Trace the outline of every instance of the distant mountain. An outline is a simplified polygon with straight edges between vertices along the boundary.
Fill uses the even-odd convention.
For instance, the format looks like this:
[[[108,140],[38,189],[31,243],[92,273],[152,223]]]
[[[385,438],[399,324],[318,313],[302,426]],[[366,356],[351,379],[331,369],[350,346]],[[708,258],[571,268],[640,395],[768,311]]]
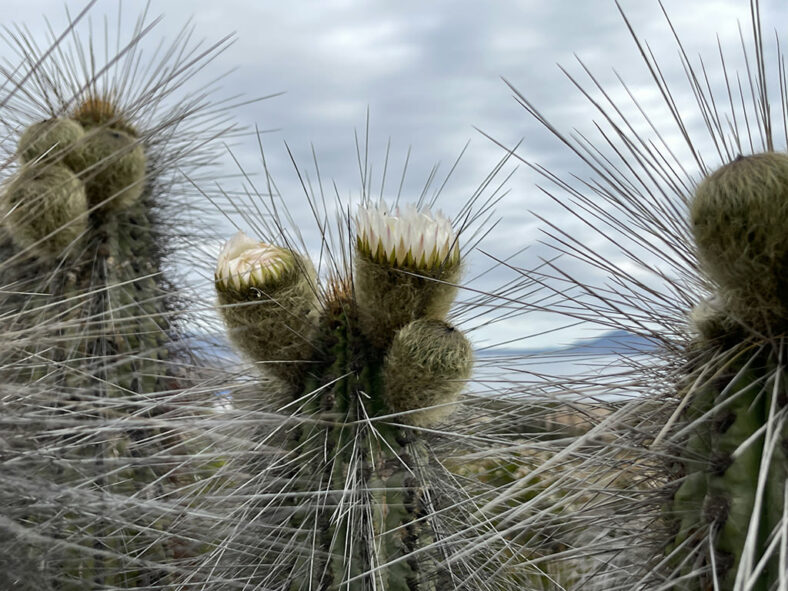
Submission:
[[[609,332],[593,338],[579,340],[567,346],[550,348],[488,348],[477,351],[477,356],[482,357],[503,355],[510,356],[514,355],[531,356],[551,355],[562,356],[600,356],[634,352],[648,354],[656,349],[656,344],[644,337],[622,330]],[[211,356],[218,357],[224,361],[236,361],[239,357],[223,332],[214,334],[196,334],[189,337],[189,342],[194,350],[209,352]]]
[[[638,352],[647,353],[656,350],[657,346],[654,342],[642,336],[631,333],[623,330],[613,331],[592,339],[579,341],[562,350],[568,353],[578,353],[611,354],[631,352]]]
[[[656,350],[656,344],[647,338],[622,330],[616,330],[596,337],[580,340],[566,346],[550,348],[489,348],[478,351],[476,356],[511,355],[535,356],[548,355],[574,356],[579,355],[612,355],[622,353],[630,353],[634,352],[647,354]]]

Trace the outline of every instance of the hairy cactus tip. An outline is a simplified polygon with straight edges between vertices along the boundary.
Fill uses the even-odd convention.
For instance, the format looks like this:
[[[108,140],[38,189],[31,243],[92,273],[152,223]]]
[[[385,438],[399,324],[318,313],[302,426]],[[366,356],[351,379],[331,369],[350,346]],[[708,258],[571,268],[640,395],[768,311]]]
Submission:
[[[81,124],[71,119],[63,118],[53,118],[44,121],[40,121],[26,128],[19,139],[17,153],[21,162],[28,163],[46,157],[55,157],[67,152],[84,137],[85,131]]]
[[[738,158],[716,170],[698,185],[690,206],[690,217],[701,263],[708,276],[717,283],[725,311],[739,322],[757,331],[788,328],[788,243],[785,239],[785,228],[788,221],[788,153],[767,152]]]
[[[215,283],[222,316],[229,329],[231,339],[236,346],[254,361],[273,362],[265,366],[270,373],[288,382],[297,381],[297,362],[309,360],[313,350],[312,341],[317,315],[317,296],[315,271],[309,260],[290,250],[259,242],[240,231],[224,245],[219,255],[215,275]]]
[[[146,154],[136,129],[128,123],[110,98],[88,97],[77,107],[71,116],[87,131],[74,150],[66,154],[66,163],[78,173],[85,183],[87,195],[91,206],[100,206],[105,212],[128,208],[142,196],[146,171]]]
[[[82,140],[85,133],[83,128],[78,122],[65,118],[53,118],[32,124],[22,132],[17,146],[16,155],[21,165],[20,169],[10,181],[0,201],[0,215],[10,237],[17,247],[44,259],[55,259],[68,250],[88,229],[88,200],[85,186],[69,163],[68,157]]]
[[[2,221],[17,246],[45,259],[56,259],[87,232],[90,226],[88,214],[96,209],[98,221],[106,219],[106,215],[128,208],[138,201],[144,192],[146,172],[146,154],[136,132],[121,116],[113,102],[103,99],[87,98],[69,116],[55,117],[34,123],[21,132],[16,152],[21,168],[9,184],[0,203],[3,217]]]
[[[445,319],[456,294],[456,285],[461,273],[461,260],[458,236],[450,221],[440,213],[432,213],[429,208],[419,208],[412,205],[391,210],[383,203],[360,205],[356,218],[357,233],[354,284],[361,328],[371,343],[383,350],[391,343],[397,330],[418,318]]]
[[[457,406],[458,395],[471,375],[473,364],[473,352],[471,344],[465,335],[450,324],[440,320],[421,319],[413,321],[397,332],[384,362],[384,399],[391,412],[402,413],[402,421],[417,426],[430,426],[449,416]]]
[[[56,163],[44,165],[25,165],[9,185],[0,203],[0,215],[14,243],[20,248],[45,259],[55,259],[63,253],[87,231],[88,221],[87,211],[88,207],[84,186],[70,169]]]

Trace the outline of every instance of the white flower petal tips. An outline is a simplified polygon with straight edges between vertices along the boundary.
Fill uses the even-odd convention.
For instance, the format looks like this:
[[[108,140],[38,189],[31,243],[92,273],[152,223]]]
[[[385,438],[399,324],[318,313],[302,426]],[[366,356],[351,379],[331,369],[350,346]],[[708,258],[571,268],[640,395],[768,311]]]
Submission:
[[[215,275],[216,286],[220,289],[241,291],[254,287],[262,288],[266,283],[278,280],[286,270],[294,266],[294,258],[291,251],[256,241],[240,231],[225,243],[219,255]]]
[[[356,217],[357,245],[359,252],[377,262],[389,264],[393,266],[426,269],[447,263],[455,263],[459,261],[460,255],[457,235],[448,219],[439,212],[433,214],[429,208],[418,209],[415,205],[410,205],[390,211],[384,201],[379,204],[361,204]]]

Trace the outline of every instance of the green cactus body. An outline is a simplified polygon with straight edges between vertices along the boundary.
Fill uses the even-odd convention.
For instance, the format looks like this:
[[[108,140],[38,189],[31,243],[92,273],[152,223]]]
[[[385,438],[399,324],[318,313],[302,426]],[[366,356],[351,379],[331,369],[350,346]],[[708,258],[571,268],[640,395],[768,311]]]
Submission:
[[[36,341],[15,354],[18,358],[38,361],[7,365],[4,377],[32,390],[53,421],[73,422],[74,431],[60,436],[44,430],[36,444],[50,448],[56,469],[47,468],[48,458],[29,453],[28,474],[35,474],[56,490],[70,491],[85,503],[74,502],[70,511],[59,511],[57,504],[40,503],[38,509],[18,508],[20,522],[50,541],[28,550],[46,565],[47,585],[74,591],[90,588],[157,588],[171,580],[164,564],[173,561],[174,538],[166,532],[173,518],[140,508],[152,502],[163,502],[179,484],[168,463],[147,460],[172,447],[177,435],[169,436],[143,420],[167,413],[166,405],[151,398],[175,389],[175,375],[170,364],[173,314],[177,307],[161,274],[162,246],[152,215],[155,197],[145,174],[145,155],[139,140],[127,141],[131,134],[98,124],[85,130],[73,119],[60,119],[33,125],[23,133],[18,154],[25,163],[5,192],[4,252],[17,263],[6,266],[4,279],[13,283],[22,294],[6,298],[2,309],[12,320],[5,330],[36,330]],[[124,147],[91,139],[124,133]],[[19,445],[25,445],[25,430],[19,430]],[[52,145],[53,137],[74,142]],[[54,404],[45,404],[54,392],[58,395]]]
[[[714,378],[693,393],[687,418],[699,423],[687,442],[682,463],[685,474],[666,514],[671,519],[678,520],[678,532],[668,551],[677,551],[673,561],[676,565],[688,555],[677,550],[686,542],[698,548],[700,562],[710,570],[713,563],[723,589],[733,589],[747,539],[753,527],[757,527],[757,541],[753,549],[756,560],[769,556],[770,534],[783,522],[785,469],[783,443],[778,443],[768,464],[764,450],[765,426],[769,423],[772,404],[782,408],[787,393],[782,376],[775,390],[777,362],[768,352],[760,351],[752,356],[752,347],[746,347],[739,355],[729,357]],[[753,589],[768,591],[779,579],[779,557],[772,553]],[[758,484],[764,470],[767,485],[758,504]],[[680,569],[688,576],[699,564],[687,561]],[[698,583],[687,583],[681,588],[696,589]],[[711,585],[712,576],[710,572],[703,578]]]
[[[785,507],[784,419],[780,419],[788,399],[781,358],[784,344],[781,335],[786,329],[786,301],[784,291],[784,211],[788,198],[788,155],[769,153],[739,158],[712,174],[699,185],[691,206],[692,223],[704,269],[720,288],[715,301],[702,303],[693,317],[700,337],[695,342],[696,365],[705,375],[690,374],[684,417],[688,424],[679,467],[683,478],[665,515],[678,531],[667,549],[674,567],[689,580],[700,565],[704,573],[698,581],[683,583],[683,589],[694,590],[717,581],[725,591],[740,588],[744,574],[763,562],[750,589],[766,591],[775,587],[781,579],[778,553],[770,545],[773,535],[783,524]],[[681,550],[683,545],[694,549],[695,554]]]
[[[365,589],[381,588],[399,591],[435,589],[428,554],[413,561],[405,557],[433,541],[430,521],[422,519],[423,490],[419,484],[419,467],[428,459],[402,428],[381,423],[370,425],[364,418],[385,413],[380,403],[382,383],[381,360],[369,355],[371,348],[347,314],[342,313],[336,318],[327,320],[328,329],[323,346],[329,361],[308,380],[304,388],[306,395],[327,384],[332,384],[304,410],[308,419],[298,430],[292,450],[301,458],[312,457],[316,459],[311,479],[299,482],[298,488],[306,491],[325,490],[325,498],[315,506],[300,507],[305,515],[297,517],[297,526],[306,538],[317,534],[313,553],[301,557],[292,567],[295,578],[288,587],[294,591],[309,588],[339,589],[345,581],[358,577],[350,588]],[[402,558],[392,566],[373,572],[377,567]],[[310,546],[309,539],[303,539],[304,548]],[[302,573],[313,573],[307,580]]]
[[[332,279],[327,290],[319,289],[315,274],[301,256],[249,239],[240,232],[222,249],[215,278],[223,317],[236,345],[265,372],[279,379],[285,397],[265,391],[262,396],[287,409],[282,445],[286,451],[268,470],[274,498],[281,500],[280,513],[273,511],[267,495],[258,520],[273,531],[291,532],[286,544],[281,538],[261,549],[257,571],[272,563],[277,566],[254,578],[256,584],[296,591],[310,589],[385,589],[395,591],[436,591],[449,585],[448,571],[440,565],[440,527],[434,516],[440,502],[426,475],[434,463],[420,434],[413,426],[432,426],[449,415],[472,368],[472,349],[466,337],[442,318],[448,311],[455,288],[440,284],[433,290],[429,278],[417,278],[371,256],[360,242],[354,281]],[[399,301],[390,293],[408,291],[413,296]],[[451,267],[458,278],[459,260],[454,260]],[[418,281],[428,285],[420,293]],[[308,347],[293,345],[306,340]]]

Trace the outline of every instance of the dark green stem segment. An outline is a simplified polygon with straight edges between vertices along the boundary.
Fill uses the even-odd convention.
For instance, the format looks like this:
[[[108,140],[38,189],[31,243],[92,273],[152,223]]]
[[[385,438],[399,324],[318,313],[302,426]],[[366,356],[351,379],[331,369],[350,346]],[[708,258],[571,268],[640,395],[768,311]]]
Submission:
[[[380,354],[364,340],[351,314],[341,314],[326,322],[323,346],[326,361],[306,378],[302,393],[310,400],[298,418],[301,424],[289,444],[296,469],[291,475],[291,492],[305,493],[289,521],[289,527],[295,528],[301,554],[284,568],[283,576],[290,591],[311,589],[342,590],[434,591],[438,580],[432,549],[424,550],[434,539],[426,504],[428,494],[421,475],[427,461],[426,452],[405,429],[374,420],[374,416],[386,414],[382,404],[382,361]]]
[[[773,589],[781,578],[779,570],[779,546],[769,546],[785,518],[785,481],[788,476],[788,430],[785,426],[785,410],[788,399],[784,369],[778,361],[783,344],[780,338],[777,343],[755,346],[744,343],[724,354],[710,347],[704,367],[716,369],[697,391],[687,393],[691,398],[685,417],[693,426],[680,455],[682,461],[676,466],[681,483],[666,511],[667,520],[677,531],[667,550],[672,568],[682,575],[688,576],[701,570],[703,574],[681,583],[676,588],[691,591],[708,589],[716,579],[723,590],[732,591],[746,551],[746,541],[750,540],[754,566],[762,559],[766,562],[752,590],[765,591]]]

